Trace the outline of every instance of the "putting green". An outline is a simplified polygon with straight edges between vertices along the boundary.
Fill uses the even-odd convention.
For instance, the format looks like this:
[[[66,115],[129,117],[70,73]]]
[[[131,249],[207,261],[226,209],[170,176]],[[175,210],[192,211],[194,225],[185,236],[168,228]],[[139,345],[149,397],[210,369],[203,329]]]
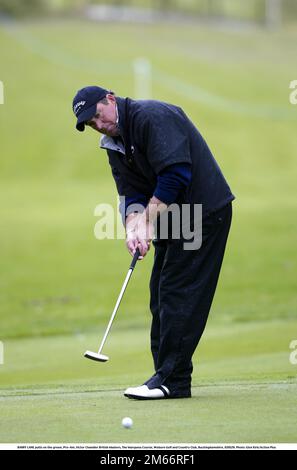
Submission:
[[[86,347],[96,348],[98,340],[94,334],[10,340],[4,343],[5,362],[0,369],[0,442],[147,442],[201,443],[207,442],[296,442],[296,422],[295,405],[297,388],[296,369],[289,361],[289,344],[296,322],[280,322],[222,326],[215,326],[211,322],[194,360],[193,395],[191,399],[140,402],[123,398],[123,391],[127,386],[141,384],[152,373],[147,331],[140,329],[132,332],[115,328],[106,345],[106,351],[110,356],[110,362],[103,364],[95,363],[82,357]],[[134,422],[133,429],[127,430],[122,428],[121,421],[124,416],[130,416]],[[276,333],[280,342],[273,343]]]

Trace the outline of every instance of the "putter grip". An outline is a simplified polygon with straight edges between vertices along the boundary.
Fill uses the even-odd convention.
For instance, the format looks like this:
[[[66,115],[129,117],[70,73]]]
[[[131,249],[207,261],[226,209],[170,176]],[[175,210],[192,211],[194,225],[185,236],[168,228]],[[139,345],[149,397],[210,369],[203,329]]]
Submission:
[[[132,269],[133,270],[135,266],[139,256],[140,256],[140,252],[138,248],[137,249],[135,253],[129,269]]]

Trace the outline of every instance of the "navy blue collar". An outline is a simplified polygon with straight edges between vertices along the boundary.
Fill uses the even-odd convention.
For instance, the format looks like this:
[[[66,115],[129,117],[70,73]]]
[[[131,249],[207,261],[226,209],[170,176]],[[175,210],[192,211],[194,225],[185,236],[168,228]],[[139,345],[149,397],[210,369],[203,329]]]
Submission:
[[[120,134],[124,141],[125,148],[125,152],[128,159],[131,163],[133,159],[132,154],[133,152],[131,147],[130,134],[130,106],[131,98],[126,98],[116,97],[116,99],[118,110],[119,119],[118,124]]]

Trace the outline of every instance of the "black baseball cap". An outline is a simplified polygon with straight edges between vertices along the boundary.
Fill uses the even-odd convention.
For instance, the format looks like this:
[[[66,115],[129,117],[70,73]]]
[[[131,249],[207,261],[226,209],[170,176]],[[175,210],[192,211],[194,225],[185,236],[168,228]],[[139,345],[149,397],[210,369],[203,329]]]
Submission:
[[[72,105],[74,113],[77,118],[76,129],[80,131],[84,131],[85,127],[85,122],[91,119],[95,116],[97,107],[97,103],[101,100],[105,98],[108,93],[113,93],[108,90],[97,86],[88,86],[79,90],[75,96]]]

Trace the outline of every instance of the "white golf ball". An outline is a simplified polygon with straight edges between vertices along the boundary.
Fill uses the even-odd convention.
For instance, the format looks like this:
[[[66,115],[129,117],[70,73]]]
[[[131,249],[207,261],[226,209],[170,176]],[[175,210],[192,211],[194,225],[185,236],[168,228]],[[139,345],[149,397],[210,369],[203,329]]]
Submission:
[[[122,423],[123,427],[128,429],[132,427],[133,423],[133,420],[129,417],[125,417],[122,419]]]

